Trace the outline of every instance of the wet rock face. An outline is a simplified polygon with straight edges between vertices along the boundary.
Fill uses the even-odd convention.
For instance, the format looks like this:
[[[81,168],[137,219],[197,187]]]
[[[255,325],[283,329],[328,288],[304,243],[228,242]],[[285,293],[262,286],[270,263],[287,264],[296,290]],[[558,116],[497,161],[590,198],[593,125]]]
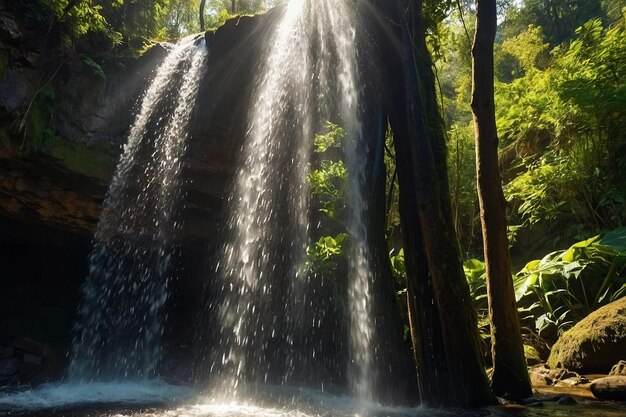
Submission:
[[[69,61],[63,64],[53,81],[33,99],[34,95],[57,69],[39,49],[32,49],[41,56],[37,63],[26,46],[38,43],[13,40],[0,24],[0,266],[0,344],[10,344],[17,339],[27,337],[45,342],[64,358],[72,339],[72,329],[80,299],[80,287],[88,273],[88,254],[106,193],[145,87],[167,51],[162,45],[154,47],[137,60],[120,65],[102,65],[107,78],[101,78],[81,62]],[[209,50],[208,66],[191,121],[191,132],[184,171],[185,193],[179,278],[172,284],[168,310],[171,323],[165,330],[165,349],[188,343],[193,339],[193,326],[180,324],[195,321],[200,287],[204,284],[211,255],[221,243],[218,232],[225,200],[247,128],[247,119],[252,83],[274,15],[271,11],[264,16],[231,20],[216,32],[205,34]],[[22,356],[0,363],[3,374],[12,374],[16,365],[23,369]],[[167,364],[171,378],[184,379],[184,373],[176,360]],[[27,118],[22,117],[32,101],[33,105]],[[17,128],[25,120],[25,133]],[[29,36],[16,22],[22,36]]]
[[[57,66],[33,66],[26,63],[26,52],[9,39],[0,49],[2,56],[9,57],[0,79],[0,192],[0,215],[82,234],[92,234],[96,227],[102,203],[145,88],[168,49],[162,45],[154,46],[140,58],[123,64],[103,64],[105,79],[98,75],[82,61],[69,61]],[[215,32],[206,33],[206,38],[210,53],[206,75],[203,80],[191,123],[191,136],[183,175],[186,185],[183,240],[197,245],[214,238],[220,223],[224,197],[233,174],[239,150],[246,132],[250,95],[262,48],[275,14],[271,12],[264,16],[235,18]],[[47,79],[59,68],[58,75],[40,92],[42,79]],[[18,128],[22,123],[26,134]],[[31,111],[23,117],[30,105]]]
[[[56,379],[61,375],[62,371],[61,362],[50,346],[30,339],[21,339],[8,344],[0,345],[0,385],[14,385],[26,383],[41,383]]]

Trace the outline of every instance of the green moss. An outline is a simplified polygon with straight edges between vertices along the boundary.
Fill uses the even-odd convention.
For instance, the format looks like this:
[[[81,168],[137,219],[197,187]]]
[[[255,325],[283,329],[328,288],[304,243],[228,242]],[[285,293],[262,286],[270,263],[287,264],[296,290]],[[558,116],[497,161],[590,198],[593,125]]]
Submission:
[[[30,118],[32,131],[31,134],[31,141],[30,146],[32,151],[45,151],[47,147],[47,140],[55,135],[50,129],[50,119],[55,109],[55,99],[56,95],[53,87],[50,85],[39,91],[34,99],[33,104],[30,110]]]
[[[32,137],[31,146],[34,150],[43,150],[45,146],[44,135],[47,126],[45,114],[40,105],[34,104],[31,109],[30,113],[31,117]]]
[[[105,145],[88,146],[81,143],[73,143],[55,135],[54,139],[48,140],[48,149],[46,153],[58,160],[59,164],[70,170],[90,177],[94,177],[105,181],[109,181],[115,169],[116,159],[112,147]]]
[[[621,359],[626,351],[626,296],[599,309],[588,316],[562,335],[553,347],[547,362],[551,369],[563,367],[575,371],[585,373],[608,373],[612,366]]]
[[[523,347],[526,360],[529,365],[532,365],[537,364],[542,362],[542,359],[540,354],[536,348],[530,345],[525,344]]]

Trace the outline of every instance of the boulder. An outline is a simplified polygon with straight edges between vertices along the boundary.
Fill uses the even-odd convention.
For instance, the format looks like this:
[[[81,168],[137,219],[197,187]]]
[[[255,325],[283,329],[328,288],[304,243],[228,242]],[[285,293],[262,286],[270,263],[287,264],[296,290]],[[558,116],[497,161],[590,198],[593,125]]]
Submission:
[[[626,376],[609,376],[597,379],[592,382],[590,387],[591,391],[596,398],[606,400],[626,401]]]
[[[21,365],[19,360],[15,358],[8,358],[0,360],[0,380],[6,377],[10,377],[16,375],[20,370],[20,365]]]
[[[626,352],[626,296],[593,312],[561,336],[553,347],[548,362],[549,368],[565,368],[578,372],[607,374],[615,363],[621,360]]]
[[[577,401],[573,398],[570,396],[565,395],[565,396],[560,397],[557,401],[557,404],[562,405],[576,405],[577,403]]]

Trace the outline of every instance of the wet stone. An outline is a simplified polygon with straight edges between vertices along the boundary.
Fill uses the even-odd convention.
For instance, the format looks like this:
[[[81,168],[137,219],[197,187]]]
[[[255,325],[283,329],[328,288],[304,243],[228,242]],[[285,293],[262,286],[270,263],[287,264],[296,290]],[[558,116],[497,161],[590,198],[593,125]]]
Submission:
[[[597,379],[592,382],[590,388],[592,393],[596,398],[604,400],[626,401],[626,376],[619,375],[617,376],[609,376]]]
[[[573,398],[570,396],[564,395],[566,396],[563,396],[557,400],[557,404],[562,405],[576,405],[577,403],[577,401]]]
[[[43,359],[40,356],[28,353],[24,353],[23,358],[23,362],[33,364],[40,365],[43,363]]]
[[[20,365],[21,365],[19,360],[15,358],[8,358],[0,360],[0,377],[10,377],[16,375],[20,370]]]

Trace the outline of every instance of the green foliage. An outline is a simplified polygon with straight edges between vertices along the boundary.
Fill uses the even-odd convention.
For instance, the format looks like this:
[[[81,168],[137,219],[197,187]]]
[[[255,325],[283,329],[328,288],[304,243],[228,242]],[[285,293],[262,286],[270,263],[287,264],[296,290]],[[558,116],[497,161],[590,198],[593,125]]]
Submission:
[[[505,190],[508,199],[515,204],[516,211],[523,221],[522,226],[532,226],[538,224],[548,224],[569,217],[568,214],[585,209],[574,205],[578,203],[575,195],[579,184],[584,183],[588,178],[570,169],[569,159],[557,156],[553,153],[548,153],[537,160],[531,159],[522,161],[526,171],[515,178],[508,184]]]
[[[536,27],[531,25],[525,31],[514,37],[505,39],[501,44],[496,45],[497,50],[495,54],[495,70],[499,79],[503,81],[508,82],[521,77],[525,74],[536,69],[546,69],[548,62],[548,44],[544,42],[542,27]]]
[[[319,134],[315,135],[314,140],[314,151],[317,153],[324,153],[334,148],[336,149],[341,147],[341,143],[345,137],[345,130],[339,126],[330,122],[326,122],[325,126],[326,132],[325,134]]]
[[[473,126],[469,124],[462,126],[454,124],[448,133],[448,168],[453,213],[456,232],[463,252],[468,255],[472,252],[471,248],[476,244],[475,240],[480,238],[480,224],[476,184],[476,170]]]
[[[612,24],[617,23],[620,21],[624,22],[624,18],[626,14],[626,0],[601,0],[602,8],[605,14],[606,14],[607,22]]]
[[[519,6],[510,8],[506,16],[503,28],[505,37],[512,37],[524,31],[531,24],[542,27],[550,45],[555,46],[567,41],[572,38],[577,27],[594,17],[605,16],[602,9],[600,0],[524,0]]]
[[[169,39],[177,39],[189,34],[200,32],[199,19],[199,14],[200,0],[179,0],[177,1],[169,1],[165,6],[159,18],[159,24],[162,28],[161,32],[163,36]]]
[[[385,195],[386,205],[386,236],[388,244],[391,248],[401,247],[401,229],[399,207],[399,186],[393,135],[390,126],[386,133],[384,149],[384,161],[387,187]]]
[[[618,228],[602,237],[596,236],[572,245],[569,249],[553,252],[538,260],[531,261],[515,276],[516,290],[516,298],[521,305],[527,307],[522,311],[531,313],[537,332],[549,342],[554,342],[557,336],[590,313],[600,307],[626,295],[626,228]]]
[[[569,239],[588,233],[597,233],[604,229],[617,227],[624,224],[626,210],[621,202],[626,194],[626,179],[620,174],[626,167],[626,137],[623,127],[626,117],[626,32],[622,26],[605,29],[597,18],[587,23],[576,31],[577,36],[568,47],[563,46],[552,51],[552,64],[544,70],[535,68],[509,83],[498,83],[496,91],[496,106],[499,131],[505,149],[514,149],[518,159],[510,168],[516,174],[505,187],[506,197],[515,209],[513,221],[530,228],[539,227],[549,233],[558,231],[553,240]]]
[[[89,57],[85,57],[84,59],[83,57],[83,61],[93,72],[93,73],[103,79],[103,80],[106,79],[106,75],[101,65],[96,62],[91,58]]]
[[[470,288],[470,294],[474,302],[475,307],[481,316],[485,316],[487,312],[487,295],[486,272],[486,267],[485,263],[477,259],[469,259],[463,263],[463,267],[466,278]]]
[[[318,201],[319,211],[323,213],[330,219],[338,219],[343,213],[345,204],[344,199],[345,186],[347,177],[347,172],[342,160],[338,159],[337,154],[337,150],[341,147],[341,143],[345,136],[345,130],[333,123],[327,122],[325,126],[325,133],[316,135],[314,139],[314,149],[316,153],[320,155],[321,160],[317,163],[318,167],[310,171],[307,175],[307,181],[313,195]]]
[[[34,99],[30,112],[31,131],[32,139],[29,150],[36,152],[48,150],[49,145],[49,141],[54,135],[51,129],[50,120],[55,110],[56,91],[52,85],[48,85],[40,91]]]
[[[322,236],[314,245],[309,247],[307,253],[307,259],[305,267],[309,273],[317,275],[326,275],[330,272],[335,271],[341,258],[344,254],[344,248],[348,237],[346,233],[340,233],[335,236]]]
[[[404,254],[404,250],[400,249],[396,255],[390,254],[390,263],[393,277],[397,285],[403,288],[398,295],[403,295],[406,291],[406,282],[407,274]]]
[[[344,190],[347,173],[343,161],[322,161],[320,168],[311,171],[307,176],[307,181],[313,194],[321,200],[323,207],[319,210],[324,213],[330,218],[334,218],[343,212],[343,200]]]
[[[516,298],[524,329],[530,335],[537,335],[543,339],[543,343],[550,345],[554,343],[559,335],[596,309],[626,295],[626,228],[619,228],[600,236],[596,236],[577,243],[566,250],[551,252],[541,259],[531,261],[513,277]],[[470,289],[470,293],[479,316],[481,334],[488,334],[487,321],[488,307],[485,263],[476,259],[470,259],[464,263],[464,270]]]
[[[344,222],[345,203],[344,199],[346,181],[348,173],[341,159],[341,147],[345,134],[344,129],[334,123],[328,122],[324,125],[323,132],[314,136],[314,159],[306,178],[311,194],[312,205],[316,210],[312,215],[312,221],[318,224],[312,235],[313,240],[318,239],[307,249],[307,261],[304,267],[308,276],[326,277],[337,273],[346,266],[346,262],[344,248],[348,240]]]
[[[84,0],[80,1],[60,0],[34,0],[26,2],[19,2],[13,6],[18,14],[24,17],[27,24],[37,27],[45,26],[49,29],[55,26],[62,29],[56,32],[60,37],[60,42],[64,49],[69,50],[78,43],[86,43],[98,48],[109,49],[119,45],[122,41],[122,34],[107,21],[106,12],[109,8],[116,9],[122,0],[116,0],[112,2],[106,2],[98,0]]]

